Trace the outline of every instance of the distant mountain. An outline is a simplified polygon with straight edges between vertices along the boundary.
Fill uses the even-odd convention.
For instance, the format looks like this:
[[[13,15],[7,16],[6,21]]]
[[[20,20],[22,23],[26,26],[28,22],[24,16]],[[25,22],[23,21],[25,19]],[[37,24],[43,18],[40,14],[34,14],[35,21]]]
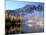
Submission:
[[[23,7],[15,10],[6,10],[6,12],[8,12],[12,15],[14,15],[19,14],[17,15],[22,14],[23,15],[29,13],[33,13],[34,11],[35,10],[40,11],[44,11],[44,6],[40,5],[37,6],[33,5],[27,5]]]

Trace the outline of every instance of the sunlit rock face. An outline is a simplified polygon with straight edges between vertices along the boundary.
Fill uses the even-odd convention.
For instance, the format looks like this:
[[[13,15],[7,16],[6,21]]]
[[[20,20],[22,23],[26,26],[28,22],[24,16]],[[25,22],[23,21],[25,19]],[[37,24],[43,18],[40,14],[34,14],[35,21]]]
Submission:
[[[16,30],[22,31],[23,29],[23,31],[32,32],[32,29],[36,31],[36,32],[39,31],[39,30],[44,28],[44,24],[43,19],[44,18],[43,13],[43,6],[39,5],[38,6],[32,5],[27,5],[23,7],[15,10],[6,10],[7,14],[6,12],[5,16],[7,20],[10,19],[10,23],[13,22],[15,22],[13,24],[17,24],[15,23],[20,24],[22,25],[19,27],[17,27],[13,29],[10,27],[10,30],[15,31],[13,30],[17,31]],[[17,25],[15,25],[15,26],[16,26]]]

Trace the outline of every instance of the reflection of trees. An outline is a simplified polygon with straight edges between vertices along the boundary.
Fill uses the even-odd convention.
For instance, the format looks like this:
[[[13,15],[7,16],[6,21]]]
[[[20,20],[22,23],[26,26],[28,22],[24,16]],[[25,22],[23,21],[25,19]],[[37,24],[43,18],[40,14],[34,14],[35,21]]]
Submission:
[[[5,12],[5,23],[6,21],[5,25],[6,23],[5,28],[7,33],[9,31],[11,26],[13,27],[14,30],[14,25],[16,29],[16,27],[19,28],[17,27],[21,28],[20,27],[22,19],[20,15],[13,16],[11,15],[9,10]],[[19,33],[20,30],[15,30],[14,33],[15,31]],[[19,22],[20,24],[18,24]],[[13,32],[12,30],[11,32]],[[17,23],[17,24],[16,25],[16,23]]]
[[[19,9],[14,11],[15,10],[6,10],[5,15],[5,20],[7,29],[10,28],[11,25],[14,29],[14,26],[17,26],[17,28],[20,27],[21,24],[14,24],[17,23],[22,23],[22,16],[18,13],[22,13],[22,15],[26,15],[21,12],[25,11],[23,12],[29,12],[33,10],[38,10],[39,11],[43,10],[43,6],[42,5],[38,5],[37,8],[34,4],[31,8],[31,5],[30,7],[22,8]],[[33,20],[40,21],[40,17],[39,16],[35,16],[35,19]],[[29,19],[31,20],[33,18],[30,17]],[[13,15],[12,17],[11,12]],[[17,32],[19,32],[18,29]],[[14,13],[12,13],[13,11]],[[25,20],[24,18],[23,20]],[[8,24],[7,25],[7,23],[8,23]]]

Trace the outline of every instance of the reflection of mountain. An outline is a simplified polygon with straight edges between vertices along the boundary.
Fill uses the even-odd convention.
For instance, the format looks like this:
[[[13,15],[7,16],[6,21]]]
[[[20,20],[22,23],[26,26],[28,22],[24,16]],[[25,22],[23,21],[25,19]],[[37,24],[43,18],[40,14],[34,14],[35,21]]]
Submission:
[[[26,5],[26,6],[24,6],[23,8],[20,8],[15,10],[6,10],[6,12],[5,13],[7,13],[5,14],[6,16],[5,17],[7,17],[5,18],[5,22],[6,22],[6,28],[8,28],[6,30],[9,28],[10,29],[11,26],[13,27],[13,31],[17,32],[17,31],[20,32],[20,29],[19,28],[22,27],[22,29],[21,30],[25,32],[33,32],[34,31],[35,32],[35,27],[37,27],[37,29],[40,28],[40,26],[33,25],[36,23],[35,21],[37,21],[37,20],[39,21],[42,20],[42,21],[41,21],[42,23],[41,23],[42,26],[41,26],[43,28],[43,26],[42,23],[44,23],[42,22],[43,21],[43,18],[40,17],[43,17],[43,11],[44,11],[44,9],[42,5],[34,6],[34,5]],[[32,27],[33,27],[33,30],[32,30]],[[26,28],[25,30],[24,28]],[[15,28],[14,28],[15,25]],[[16,14],[18,14],[16,15]],[[12,16],[12,15],[14,15]],[[23,25],[21,26],[21,25]],[[12,33],[14,33],[12,32]],[[33,19],[32,18],[33,18]],[[35,23],[34,22],[35,22]],[[23,27],[22,27],[23,26]],[[34,26],[34,27],[33,26]],[[16,28],[16,29],[15,29]],[[22,30],[23,29],[23,30]]]
[[[6,10],[6,12],[8,12],[13,15],[19,14],[17,15],[22,14],[23,15],[29,13],[33,13],[34,11],[35,10],[41,12],[39,11],[44,11],[44,8],[43,7],[45,6],[41,5],[36,6],[34,5],[27,5],[23,7],[15,10]]]

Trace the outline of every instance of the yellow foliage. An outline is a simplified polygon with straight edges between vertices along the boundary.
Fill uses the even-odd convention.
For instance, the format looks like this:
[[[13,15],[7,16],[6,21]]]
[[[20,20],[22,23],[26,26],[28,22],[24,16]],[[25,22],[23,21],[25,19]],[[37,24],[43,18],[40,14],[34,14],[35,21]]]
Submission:
[[[32,20],[32,17],[31,16],[27,19]]]
[[[37,21],[40,21],[40,16],[35,16],[35,18],[33,18]]]

